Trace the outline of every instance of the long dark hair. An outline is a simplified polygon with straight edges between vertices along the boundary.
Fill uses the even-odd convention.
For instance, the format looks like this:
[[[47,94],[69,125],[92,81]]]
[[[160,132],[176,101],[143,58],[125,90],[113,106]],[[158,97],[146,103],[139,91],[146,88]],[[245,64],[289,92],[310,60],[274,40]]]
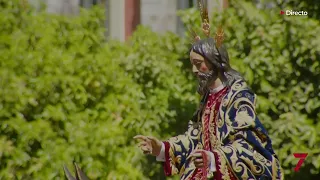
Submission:
[[[214,39],[212,38],[209,38],[201,40],[193,44],[191,50],[196,53],[200,54],[202,56],[212,65],[213,69],[213,70],[216,75],[225,85],[230,86],[237,80],[242,79],[243,81],[243,78],[239,72],[233,69],[229,63],[229,56],[227,50],[223,45],[219,48],[216,47],[216,43]]]
[[[244,79],[239,72],[233,69],[229,63],[229,58],[228,53],[226,49],[223,45],[217,49],[215,40],[212,38],[209,38],[198,41],[191,46],[193,47],[189,50],[199,54],[204,57],[206,61],[207,61],[212,65],[213,69],[212,68],[213,73],[212,78],[211,76],[213,82],[214,81],[218,78],[222,81],[223,84],[230,87],[235,81],[240,80],[244,80]],[[201,118],[203,109],[205,106],[208,97],[209,91],[207,91],[203,96],[198,109],[194,114],[192,120],[196,122],[198,122]]]

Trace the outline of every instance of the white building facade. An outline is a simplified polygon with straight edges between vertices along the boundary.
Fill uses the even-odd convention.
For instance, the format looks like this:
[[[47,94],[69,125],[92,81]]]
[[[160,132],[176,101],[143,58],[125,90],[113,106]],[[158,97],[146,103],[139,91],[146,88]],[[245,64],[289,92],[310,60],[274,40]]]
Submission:
[[[76,15],[79,11],[79,7],[89,8],[93,5],[99,4],[104,6],[106,9],[106,20],[107,36],[113,39],[117,39],[124,42],[132,33],[137,24],[142,24],[151,27],[152,30],[159,33],[163,33],[169,31],[182,35],[183,35],[184,29],[183,25],[179,18],[176,14],[178,10],[192,7],[196,5],[197,0],[29,0],[30,3],[37,7],[38,7],[40,3],[45,3],[47,6],[47,12],[52,13],[71,15]],[[208,0],[208,7],[209,11],[215,7],[219,7],[220,10],[225,6],[226,0]]]

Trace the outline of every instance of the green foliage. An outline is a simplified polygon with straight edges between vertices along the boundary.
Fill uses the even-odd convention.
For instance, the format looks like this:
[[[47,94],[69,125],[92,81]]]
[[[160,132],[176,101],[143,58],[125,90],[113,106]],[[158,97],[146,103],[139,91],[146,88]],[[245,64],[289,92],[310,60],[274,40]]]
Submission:
[[[142,115],[141,120],[144,128],[152,130],[153,133],[149,134],[164,139],[184,132],[186,128],[176,128],[179,127],[187,127],[187,123],[196,107],[197,97],[195,93],[194,79],[190,75],[189,71],[185,71],[185,64],[189,64],[189,60],[182,56],[183,54],[187,55],[188,50],[176,35],[168,33],[164,36],[160,36],[149,29],[141,26],[131,38],[125,47],[121,46],[120,49],[115,49],[116,52],[122,52],[123,58],[120,58],[120,63],[128,75],[130,75],[135,82],[140,85],[147,100],[139,102],[142,108],[149,111]],[[154,157],[150,157],[145,167],[143,172],[153,179],[158,178],[163,180],[163,171],[159,170],[160,164],[155,162]],[[138,133],[147,133],[141,131]]]
[[[127,43],[105,41],[103,24],[104,11],[97,7],[82,11],[78,17],[67,17],[48,14],[42,11],[37,12],[15,0],[10,1],[0,0],[0,78],[0,179],[63,179],[63,165],[72,166],[72,160],[76,161],[92,179],[164,179],[162,170],[152,157],[147,158],[138,150],[132,137],[137,134],[151,135],[164,139],[183,132],[196,106],[195,81],[190,72],[188,57],[189,39],[186,41],[171,33],[161,36],[144,27],[140,27]],[[279,16],[280,9],[260,10],[250,3],[232,1],[231,7],[222,14],[214,13],[213,24],[222,23],[227,35],[226,41],[233,67],[242,72],[258,96],[258,108],[259,116],[269,131],[288,178],[315,178],[320,166],[319,151],[319,99],[319,64],[320,40],[318,36],[320,29],[318,21],[304,17]],[[183,21],[188,25],[200,24],[199,15],[195,8],[180,12]],[[291,155],[295,152],[308,152],[309,156],[300,172],[296,173],[292,171],[298,160]]]
[[[139,103],[143,96],[142,90],[125,72],[113,58],[113,53],[109,50],[104,48],[104,30],[102,25],[104,12],[99,9],[94,9],[90,11],[83,11],[80,16],[74,18],[49,15],[43,12],[36,13],[23,8],[15,0],[16,4],[2,8],[0,22],[6,25],[1,27],[1,59],[0,63],[1,85],[1,108],[0,112],[1,124],[1,155],[0,175],[1,179],[58,179],[63,177],[61,166],[65,163],[72,163],[73,159],[82,164],[92,178],[106,177],[111,174],[126,175],[141,179],[143,176],[138,169],[127,169],[129,160],[138,155],[133,151],[129,151],[127,145],[129,138],[127,129],[135,122],[141,120],[138,114],[145,114]]]
[[[105,42],[103,23],[104,12],[98,7],[88,10],[83,10],[78,17],[67,17],[48,14],[44,12],[35,12],[17,1],[10,2],[1,1],[1,13],[0,22],[7,26],[0,27],[1,45],[1,50],[0,72],[1,76],[0,143],[0,179],[63,179],[63,164],[71,165],[73,160],[79,163],[92,179],[144,179],[159,174],[159,164],[154,163],[150,166],[136,146],[132,138],[135,134],[147,134],[159,137],[162,130],[172,133],[162,133],[163,137],[168,137],[174,133],[173,125],[179,122],[187,123],[191,110],[195,109],[196,96],[191,93],[194,86],[190,83],[191,77],[186,76],[182,70],[183,64],[180,60],[181,55],[187,51],[178,40],[177,36],[170,34],[161,37],[142,26],[127,45],[116,42]],[[140,35],[145,33],[146,37]]]
[[[320,141],[320,124],[318,120],[320,117],[319,84],[320,86],[320,39],[318,35],[320,31],[319,21],[310,18],[299,16],[283,16],[279,15],[280,9],[259,10],[252,3],[231,1],[231,6],[221,15],[217,10],[213,16],[213,25],[223,24],[226,35],[226,46],[228,47],[232,65],[243,74],[250,84],[253,89],[258,95],[258,108],[259,116],[264,124],[268,128],[273,141],[274,147],[281,160],[284,169],[289,179],[298,178],[303,175],[304,179],[310,179],[314,176],[308,174],[318,174],[320,169],[319,147]],[[194,9],[179,13],[186,24],[191,24],[200,23],[200,18],[196,19],[198,12]],[[305,152],[309,153],[302,170],[298,173],[294,173],[293,169],[299,160],[292,157],[295,152]]]

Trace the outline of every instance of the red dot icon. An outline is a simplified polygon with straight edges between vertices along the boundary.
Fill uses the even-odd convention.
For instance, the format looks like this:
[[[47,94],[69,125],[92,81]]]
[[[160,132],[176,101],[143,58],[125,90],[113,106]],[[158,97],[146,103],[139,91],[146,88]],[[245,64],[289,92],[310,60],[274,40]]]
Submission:
[[[281,10],[280,13],[282,16],[285,12]]]

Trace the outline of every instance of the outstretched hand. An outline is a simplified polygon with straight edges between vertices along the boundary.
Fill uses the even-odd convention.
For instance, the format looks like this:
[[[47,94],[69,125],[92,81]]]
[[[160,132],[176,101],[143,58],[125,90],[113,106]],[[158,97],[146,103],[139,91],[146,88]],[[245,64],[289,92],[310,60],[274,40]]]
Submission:
[[[162,144],[163,143],[159,140],[153,137],[149,136],[138,135],[133,138],[136,139],[140,140],[139,144],[138,145],[145,155],[146,154],[150,154],[154,156],[158,156],[161,150]]]

